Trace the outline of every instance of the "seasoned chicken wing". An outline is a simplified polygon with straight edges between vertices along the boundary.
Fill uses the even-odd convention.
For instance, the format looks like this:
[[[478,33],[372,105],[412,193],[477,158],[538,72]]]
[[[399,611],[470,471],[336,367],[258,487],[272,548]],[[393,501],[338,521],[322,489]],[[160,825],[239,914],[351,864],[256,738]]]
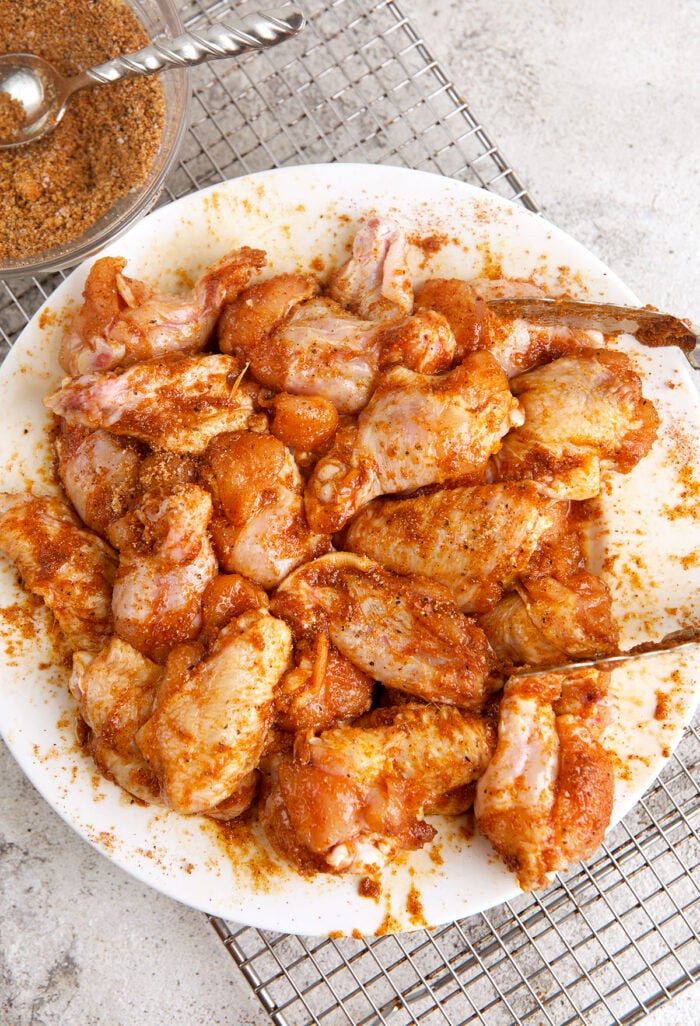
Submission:
[[[486,768],[495,744],[495,730],[488,720],[453,708],[422,705],[405,705],[376,711],[352,726],[342,726],[316,734],[308,731],[297,735],[292,756],[270,760],[268,778],[263,788],[259,818],[273,847],[302,871],[366,873],[378,870],[401,850],[417,849],[432,839],[436,830],[424,820],[424,815],[462,791],[462,810],[469,801],[468,787]]]
[[[266,264],[266,257],[262,251],[245,247],[225,256],[204,271],[189,295],[158,294],[141,281],[129,278],[122,273],[127,262],[121,258],[105,257],[96,261],[89,272],[83,291],[83,302],[63,336],[59,353],[60,366],[72,377],[172,355],[190,355],[204,350],[213,332],[222,306],[236,296],[247,284],[253,272]]]
[[[111,600],[117,561],[115,552],[97,535],[81,526],[68,506],[57,499],[26,494],[0,493],[0,550],[15,566],[26,588],[41,597],[54,616],[72,649],[99,651],[113,631]]]
[[[506,596],[491,609],[481,615],[478,620],[500,662],[517,664],[545,665],[567,660],[614,653],[618,648],[619,630],[612,614],[610,590],[601,578],[583,568],[561,580],[548,576],[525,577],[516,586],[516,590]]]
[[[165,802],[176,811],[189,814],[212,811],[242,786],[249,785],[249,776],[258,764],[270,721],[274,688],[288,664],[291,653],[291,638],[288,626],[264,610],[254,610],[232,620],[223,629],[204,656],[192,645],[180,645],[171,653],[157,691],[153,713],[137,734],[137,743],[158,779]]]
[[[525,417],[524,424],[511,432],[492,461],[495,477],[500,480],[533,478],[550,496],[586,500],[599,494],[602,469],[609,468],[622,473],[628,473],[649,450],[656,436],[659,419],[652,403],[643,397],[640,380],[625,353],[587,348],[512,379],[511,388],[520,401]]]
[[[239,296],[224,307],[217,328],[219,348],[221,352],[238,356],[243,359],[252,359],[256,365],[259,360],[264,360],[264,348],[270,335],[279,324],[287,319],[297,305],[318,295],[321,287],[312,275],[286,273],[277,275],[250,286],[241,292]]]
[[[371,320],[393,320],[413,310],[413,290],[407,264],[407,240],[401,228],[389,218],[373,216],[363,223],[355,235],[351,258],[331,276],[327,290],[330,297],[361,317]]]
[[[603,338],[599,332],[572,329],[566,326],[546,326],[533,324],[521,319],[505,319],[493,313],[486,304],[485,300],[502,297],[545,296],[545,291],[530,282],[508,279],[476,279],[470,282],[457,279],[430,279],[425,283],[416,300],[416,309],[433,310],[445,316],[457,340],[458,359],[466,352],[486,350],[491,352],[509,377],[580,349],[602,344]]]
[[[357,419],[357,426],[338,433],[333,449],[317,463],[305,492],[307,516],[311,526],[319,532],[339,530],[365,503],[382,494],[409,492],[428,485],[477,481],[482,477],[490,455],[500,447],[502,437],[514,426],[522,424],[522,416],[501,369],[489,353],[470,353],[458,367],[444,375],[428,376],[397,366],[383,375],[369,403]]]
[[[70,425],[62,420],[55,443],[58,460],[58,474],[70,502],[86,526],[105,538],[110,523],[125,513],[137,493],[142,455],[139,445],[130,439],[121,438],[101,429],[94,430],[78,425]]]
[[[341,413],[355,412],[364,406],[371,392],[377,370],[377,340],[382,327],[376,323],[361,320],[329,299],[316,298],[296,305],[289,315],[269,333],[238,333],[230,307],[222,321],[222,332],[228,324],[228,340],[222,346],[250,364],[250,369],[255,378],[267,387],[304,396],[321,396],[331,401]]]
[[[237,320],[244,303],[245,294],[222,316],[223,348],[248,362],[255,378],[269,388],[302,396],[320,396],[332,402],[341,414],[357,413],[368,402],[380,368],[401,362],[413,368],[433,372],[446,369],[452,362],[454,341],[449,327],[441,316],[425,313],[387,324],[357,317],[329,298],[313,298],[297,304],[285,318],[268,331],[238,330]]]
[[[459,610],[449,590],[425,577],[395,575],[370,559],[347,553],[332,553],[299,567],[282,583],[271,600],[271,611],[289,622],[296,640],[324,632],[342,655],[369,676],[392,687],[427,700],[477,709],[484,701],[489,684],[490,651],[482,631]]]
[[[212,512],[211,496],[197,485],[189,484],[170,494],[147,493],[136,507],[110,527],[110,539],[120,552],[119,565],[114,583],[113,608],[116,633],[143,654],[161,663],[175,644],[196,638],[202,624],[202,596],[209,581],[217,574],[218,566],[207,531]]]
[[[70,423],[105,429],[116,435],[128,435],[156,447],[180,453],[202,453],[212,437],[224,431],[244,429],[255,419],[253,400],[243,387],[238,387],[240,368],[232,357],[219,354],[211,354],[167,360],[154,360],[134,365],[119,373],[111,372],[87,374],[66,382],[44,400],[46,407]]]
[[[162,669],[115,635],[98,654],[78,651],[74,653],[72,673],[69,684],[71,692],[78,701],[80,714],[90,730],[88,747],[102,773],[143,802],[154,803],[160,801],[158,783],[136,743],[135,734],[151,715],[156,687],[162,675]]]
[[[203,457],[203,479],[214,496],[216,512],[210,528],[215,550],[222,568],[229,573],[239,573],[268,589],[275,588],[294,567],[330,549],[330,536],[313,533],[306,522],[302,479],[291,452],[274,435],[249,432],[234,432],[217,435],[209,444]]]
[[[557,504],[543,496],[532,482],[513,483],[444,489],[431,494],[403,499],[379,499],[365,506],[350,523],[345,538],[345,548],[373,558],[395,572],[427,575],[450,588],[463,612],[482,612],[494,605],[525,571],[542,536],[551,529],[558,515]]]
[[[294,732],[301,730],[324,730],[344,722],[350,722],[369,710],[372,703],[374,684],[373,677],[359,669],[336,649],[325,633],[320,632],[296,643],[294,653],[294,666],[283,675],[276,693],[274,723],[283,730]]]
[[[588,715],[586,695],[592,688],[595,702],[602,701],[600,672],[592,670],[569,676],[552,674],[524,680],[512,678],[507,682],[501,702],[497,746],[491,762],[478,783],[475,807],[477,826],[515,874],[524,891],[546,886],[550,873],[567,868],[574,861],[587,858],[601,843],[612,813],[614,780],[611,757],[599,741],[600,716]],[[566,689],[563,706],[557,705]]]

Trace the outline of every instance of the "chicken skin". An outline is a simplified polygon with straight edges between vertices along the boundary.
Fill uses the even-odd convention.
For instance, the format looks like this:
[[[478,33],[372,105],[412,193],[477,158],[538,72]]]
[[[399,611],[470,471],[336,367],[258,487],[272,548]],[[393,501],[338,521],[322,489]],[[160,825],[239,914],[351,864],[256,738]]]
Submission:
[[[299,567],[282,583],[271,600],[271,612],[289,622],[296,640],[325,632],[335,647],[360,670],[382,683],[425,700],[479,709],[489,689],[490,650],[482,631],[459,610],[450,591],[429,578],[396,575],[370,559],[347,553],[332,553]]]
[[[116,554],[100,537],[81,526],[68,506],[55,498],[34,496],[28,493],[0,493],[0,552],[13,562],[26,588],[40,597],[52,612],[71,649],[80,649],[92,652],[99,651],[113,631],[111,603],[113,583],[117,566]]]
[[[492,461],[494,478],[501,480],[533,479],[549,494],[557,498],[585,499],[597,496],[601,486],[601,470],[608,469],[627,474],[651,448],[657,433],[659,418],[651,402],[643,397],[639,378],[626,354],[605,350],[587,349],[559,359],[512,379],[511,388],[520,401],[525,417],[524,424],[511,432]]]
[[[273,435],[248,432],[218,434],[209,444],[204,454],[202,477],[214,496],[216,512],[211,527],[214,546],[221,568],[228,573],[239,573],[267,589],[275,588],[293,568],[330,549],[330,536],[316,534],[309,529],[305,517],[302,479],[291,452]]]
[[[89,272],[83,291],[83,303],[62,338],[59,354],[60,365],[70,377],[127,366],[147,360],[175,355],[192,355],[203,350],[212,336],[221,308],[245,287],[254,271],[264,266],[266,259],[262,251],[245,247],[223,257],[204,271],[189,295],[158,294],[144,283],[124,276],[125,259],[105,257],[96,261]]]
[[[114,635],[99,653],[75,652],[69,685],[71,693],[78,700],[80,716],[90,730],[88,747],[101,772],[135,797],[150,804],[159,802],[159,785],[136,743],[135,734],[151,715],[156,688],[162,674],[162,668],[142,655],[121,639]]]
[[[453,708],[422,705],[404,705],[375,711],[353,725],[337,727],[319,734],[308,731],[297,735],[292,756],[270,760],[261,801],[260,818],[270,841],[277,851],[304,872],[365,873],[377,871],[401,850],[417,849],[433,839],[436,831],[423,817],[462,792],[461,809],[469,805],[469,787],[485,769],[495,746],[495,729],[488,720]]]
[[[178,646],[170,655],[157,691],[152,715],[137,733],[137,743],[160,784],[163,799],[169,807],[181,813],[192,814],[215,810],[241,786],[249,784],[249,776],[258,765],[270,720],[274,690],[291,657],[291,636],[288,626],[264,610],[254,610],[230,620],[204,655],[195,644]]]
[[[612,813],[614,780],[611,757],[599,741],[600,727],[605,718],[588,711],[585,706],[602,702],[607,681],[601,689],[602,675],[593,669],[570,676],[552,674],[521,680],[513,677],[507,682],[501,702],[497,745],[492,760],[478,783],[475,809],[477,826],[514,873],[522,889],[528,891],[546,886],[550,873],[567,868],[572,862],[589,857],[602,841]]]
[[[129,439],[121,438],[101,429],[94,430],[78,425],[71,425],[61,421],[55,444],[58,474],[67,496],[83,523],[102,537],[106,537],[109,525],[127,511],[137,494],[142,456],[139,445]]]
[[[133,365],[120,373],[111,372],[87,374],[68,381],[44,400],[46,407],[71,424],[81,424],[94,429],[101,428],[117,435],[125,435],[145,442],[152,446],[178,453],[202,453],[211,438],[222,432],[246,428],[255,418],[253,400],[243,387],[238,387],[240,368],[232,357],[219,354],[211,354],[167,360],[154,360]]]
[[[490,456],[500,447],[502,437],[513,427],[523,423],[517,400],[512,397],[505,376],[489,353],[469,354],[457,368],[444,375],[423,375],[398,366],[383,375],[369,403],[358,418],[357,425],[338,433],[333,450],[317,463],[305,493],[307,516],[311,527],[320,532],[338,531],[366,502],[382,494],[408,492],[430,485],[480,481]]]
[[[368,320],[393,320],[413,310],[413,290],[407,264],[407,240],[401,228],[389,218],[375,216],[367,219],[355,234],[351,258],[331,276],[327,292],[330,297],[357,315]]]
[[[202,596],[209,581],[217,574],[218,566],[207,531],[212,512],[211,496],[197,485],[189,484],[171,494],[147,493],[139,504],[110,528],[110,537],[120,554],[112,601],[116,633],[140,652],[157,662],[163,662],[169,650],[176,644],[196,638],[202,625]]]
[[[463,613],[483,612],[495,604],[525,571],[542,536],[552,528],[558,513],[553,502],[544,497],[532,482],[513,483],[454,488],[405,499],[379,499],[365,506],[351,522],[345,536],[345,548],[381,562],[388,569],[404,574],[423,574],[449,587]]]

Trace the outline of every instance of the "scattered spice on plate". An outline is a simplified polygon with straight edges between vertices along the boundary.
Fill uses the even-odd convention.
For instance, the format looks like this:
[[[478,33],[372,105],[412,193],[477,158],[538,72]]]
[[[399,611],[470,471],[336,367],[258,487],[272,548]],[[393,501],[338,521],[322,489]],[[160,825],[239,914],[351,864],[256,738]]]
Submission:
[[[21,259],[77,239],[103,216],[115,203],[144,182],[156,156],[163,129],[165,107],[162,83],[150,76],[89,89],[76,94],[62,122],[47,137],[25,146],[0,151],[0,188],[3,210],[0,222],[0,260]],[[140,49],[149,43],[148,35],[131,8],[122,0],[23,0],[0,0],[0,53],[33,52],[52,62],[62,74],[69,76],[119,55]],[[0,107],[0,118],[12,117],[12,110]]]

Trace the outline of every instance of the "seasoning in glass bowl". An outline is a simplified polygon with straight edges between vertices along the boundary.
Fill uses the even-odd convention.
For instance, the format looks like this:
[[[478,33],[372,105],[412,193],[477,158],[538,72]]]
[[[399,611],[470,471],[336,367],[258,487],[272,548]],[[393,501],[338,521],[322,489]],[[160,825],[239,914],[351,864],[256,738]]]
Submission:
[[[78,238],[117,202],[145,180],[156,155],[164,126],[165,106],[162,84],[157,77],[142,77],[78,92],[58,127],[43,138],[27,145],[0,151],[0,189],[3,211],[0,221],[0,261],[25,258]],[[9,0],[0,0],[0,53],[33,52],[50,61],[66,76],[148,45],[150,41],[135,13],[123,0]],[[12,108],[0,106],[0,120],[12,120]]]

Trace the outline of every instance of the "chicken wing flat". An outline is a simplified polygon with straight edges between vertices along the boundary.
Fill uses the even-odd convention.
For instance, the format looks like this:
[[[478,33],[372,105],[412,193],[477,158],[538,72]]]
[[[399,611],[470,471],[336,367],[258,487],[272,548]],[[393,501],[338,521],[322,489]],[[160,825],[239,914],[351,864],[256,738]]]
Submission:
[[[317,463],[306,490],[306,510],[310,525],[317,531],[338,531],[365,503],[382,494],[409,492],[429,485],[478,481],[482,478],[489,456],[499,448],[503,436],[513,427],[523,422],[518,403],[511,394],[506,377],[488,352],[469,354],[457,368],[443,375],[424,375],[399,366],[389,370],[380,380],[369,403],[358,418],[356,427],[338,434],[334,449]]]
[[[115,552],[97,535],[81,526],[68,506],[60,500],[23,493],[0,493],[0,550],[16,567],[26,588],[40,597],[52,612],[71,648],[97,652],[113,632],[111,600],[117,560]]]
[[[376,871],[400,851],[419,848],[434,838],[435,830],[423,819],[427,809],[444,803],[446,796],[467,788],[486,768],[495,744],[495,730],[489,720],[453,708],[407,705],[376,711],[354,725],[339,727],[319,733],[298,733],[292,756],[272,761],[261,804],[260,819],[273,846],[303,872],[364,873]]]
[[[78,702],[81,717],[90,730],[88,747],[101,772],[135,797],[150,804],[159,802],[159,785],[136,743],[135,734],[151,714],[156,687],[162,675],[162,668],[149,660],[115,635],[98,654],[75,651],[69,687]]]
[[[127,277],[122,273],[127,262],[120,258],[104,257],[94,263],[85,282],[82,304],[62,338],[58,361],[67,374],[74,376],[126,366],[146,360],[179,354],[189,355],[202,351],[212,335],[222,306],[237,295],[247,284],[253,272],[266,264],[264,252],[246,247],[225,256],[204,271],[189,295],[158,294],[142,282]]]
[[[111,372],[87,374],[68,381],[44,400],[46,407],[71,424],[81,424],[94,429],[102,428],[116,435],[126,435],[158,448],[180,453],[202,453],[211,438],[224,431],[239,430],[247,427],[254,412],[253,401],[244,389],[237,387],[240,367],[234,358],[220,353],[166,360],[154,360],[136,364],[119,373]]]
[[[264,367],[266,342],[277,327],[288,318],[297,305],[317,296],[320,290],[319,282],[311,275],[289,273],[276,275],[248,287],[235,299],[224,306],[218,325],[218,342],[220,351],[250,361],[255,367],[259,363]]]
[[[159,781],[162,795],[168,806],[179,812],[190,814],[210,811],[230,796],[257,766],[269,724],[275,686],[288,664],[291,654],[291,635],[287,625],[264,610],[254,610],[230,621],[204,656],[193,646],[184,645],[174,649],[169,658],[156,695],[153,713],[137,733],[137,743]]]
[[[379,499],[365,506],[350,523],[345,538],[345,548],[381,562],[387,568],[399,573],[425,575],[449,587],[463,612],[482,612],[494,605],[525,571],[542,536],[552,527],[559,512],[555,507],[560,505],[544,497],[531,481],[439,490],[431,494],[403,499]]]
[[[479,708],[487,695],[491,653],[482,631],[458,609],[450,590],[426,577],[396,575],[368,558],[346,553],[332,553],[301,566],[282,583],[271,600],[271,611],[289,623],[297,639],[325,631],[337,650],[371,678],[422,699],[473,708]]]
[[[525,417],[524,423],[509,434],[492,460],[497,479],[534,479],[553,497],[583,499],[595,497],[600,491],[602,469],[611,469],[621,473],[628,473],[650,449],[656,436],[659,418],[652,403],[643,397],[640,379],[626,354],[606,350],[586,349],[554,361],[511,380],[511,388],[520,401]]]
[[[602,840],[612,814],[614,779],[611,757],[599,740],[598,718],[585,714],[585,693],[592,687],[600,698],[601,675],[595,670],[577,674],[573,680],[562,675],[546,675],[521,681],[512,677],[506,685],[501,703],[496,751],[478,784],[475,808],[477,825],[516,876],[524,891],[546,886],[548,875],[592,854]],[[566,703],[574,712],[557,708],[564,686],[567,690]],[[578,691],[581,696],[577,708],[572,694]]]

